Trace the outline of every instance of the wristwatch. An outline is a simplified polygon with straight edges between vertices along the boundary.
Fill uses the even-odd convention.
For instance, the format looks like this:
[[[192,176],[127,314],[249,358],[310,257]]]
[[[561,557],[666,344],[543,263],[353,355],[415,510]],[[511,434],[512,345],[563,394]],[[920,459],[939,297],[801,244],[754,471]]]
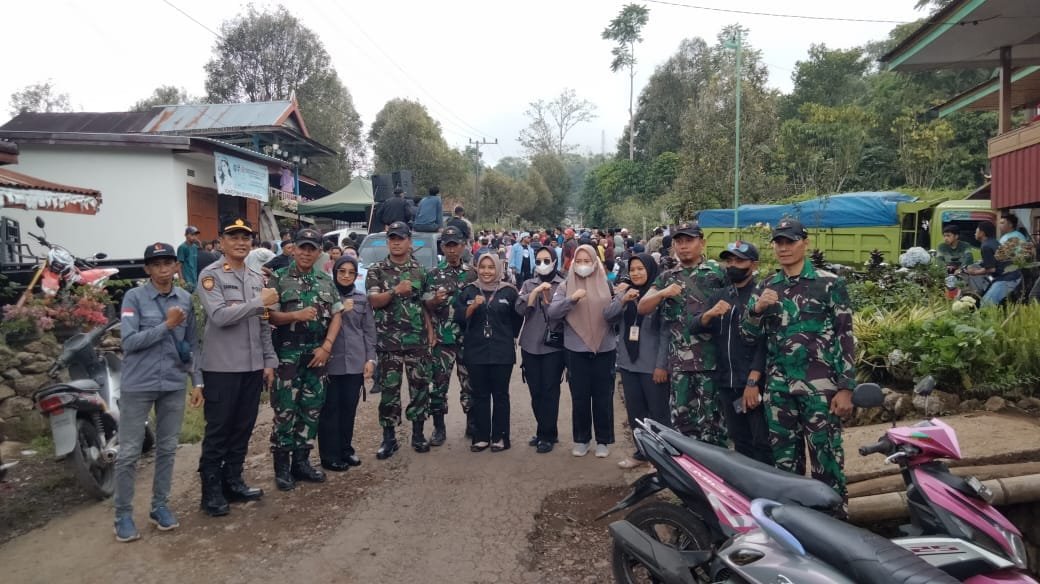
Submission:
[[[757,388],[759,384],[759,380],[751,378],[748,378],[745,387],[755,387]]]

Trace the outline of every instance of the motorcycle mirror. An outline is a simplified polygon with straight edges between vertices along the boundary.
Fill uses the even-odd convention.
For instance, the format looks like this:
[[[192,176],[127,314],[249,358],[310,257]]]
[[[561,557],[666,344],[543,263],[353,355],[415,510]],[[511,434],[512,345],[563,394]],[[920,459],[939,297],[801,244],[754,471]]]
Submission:
[[[35,219],[35,223],[38,228],[42,229],[45,227],[45,223],[43,219],[40,217],[38,215]]]
[[[915,394],[924,396],[928,396],[934,391],[936,384],[935,379],[930,375],[920,380],[917,384],[914,389]]]
[[[102,252],[101,252],[94,254],[93,258],[98,260],[102,260],[108,257],[106,253]]]
[[[865,383],[857,386],[853,392],[852,401],[855,406],[863,408],[870,408],[879,407],[884,404],[884,395],[880,386],[874,383]]]

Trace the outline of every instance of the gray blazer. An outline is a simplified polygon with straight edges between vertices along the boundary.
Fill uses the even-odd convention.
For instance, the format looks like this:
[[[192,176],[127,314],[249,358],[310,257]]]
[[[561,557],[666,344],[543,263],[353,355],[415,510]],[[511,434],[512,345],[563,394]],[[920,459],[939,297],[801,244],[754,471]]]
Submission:
[[[333,375],[362,374],[365,362],[376,360],[376,333],[373,310],[362,287],[356,287],[351,295],[342,297],[344,303],[351,298],[354,303],[353,310],[343,311],[340,331],[333,344],[332,350],[327,366],[327,374]]]
[[[621,302],[622,294],[616,294],[610,304],[605,311],[605,316],[610,323],[618,327],[617,337],[617,367],[622,370],[634,373],[652,374],[655,368],[667,369],[667,356],[668,344],[661,342],[661,329],[658,311],[654,311],[641,320],[639,335],[639,354],[637,360],[633,362],[628,352],[624,336],[623,317],[624,312]]]
[[[522,350],[528,353],[536,355],[543,355],[561,351],[561,348],[547,346],[544,342],[547,326],[546,322],[548,305],[543,299],[539,299],[533,307],[528,305],[528,300],[533,289],[542,283],[540,278],[535,277],[523,282],[515,307],[517,313],[525,317],[524,323],[519,338],[519,343]],[[565,280],[558,273],[551,283],[550,299],[558,286]],[[549,319],[548,326],[557,328],[559,320]]]
[[[599,348],[595,350],[587,346],[566,320],[566,316],[576,303],[568,296],[565,283],[561,283],[556,289],[551,303],[548,309],[549,319],[564,320],[564,344],[566,349],[575,352],[591,352],[602,353],[616,350],[617,338],[613,331],[609,331],[604,336]],[[604,310],[605,314],[609,309],[609,305]]]

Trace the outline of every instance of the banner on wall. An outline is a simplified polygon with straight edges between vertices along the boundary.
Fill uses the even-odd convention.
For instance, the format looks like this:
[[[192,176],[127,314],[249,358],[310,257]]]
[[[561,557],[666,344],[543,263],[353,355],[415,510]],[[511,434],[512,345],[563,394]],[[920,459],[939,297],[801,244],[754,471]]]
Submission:
[[[269,187],[268,172],[265,166],[251,162],[236,157],[214,152],[215,174],[218,194],[244,197],[266,202],[269,195]]]

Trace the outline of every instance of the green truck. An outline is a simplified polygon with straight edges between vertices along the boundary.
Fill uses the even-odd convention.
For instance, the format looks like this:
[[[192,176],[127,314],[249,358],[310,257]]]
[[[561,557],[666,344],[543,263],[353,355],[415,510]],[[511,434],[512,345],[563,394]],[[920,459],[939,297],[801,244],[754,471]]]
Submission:
[[[779,205],[742,205],[737,212],[738,229],[734,229],[734,213],[732,209],[705,210],[699,213],[698,220],[704,233],[708,257],[717,257],[727,243],[747,236],[747,230],[775,224],[784,217],[798,218],[810,233],[812,249],[822,249],[828,262],[852,265],[867,263],[872,250],[880,250],[888,262],[895,262],[901,253],[914,246],[935,249],[943,242],[942,231],[943,225],[952,224],[958,227],[961,239],[978,248],[979,244],[974,237],[975,228],[979,221],[988,220],[996,223],[997,217],[988,200],[952,200],[944,198],[926,201],[898,192],[863,192],[830,195],[798,203]]]

